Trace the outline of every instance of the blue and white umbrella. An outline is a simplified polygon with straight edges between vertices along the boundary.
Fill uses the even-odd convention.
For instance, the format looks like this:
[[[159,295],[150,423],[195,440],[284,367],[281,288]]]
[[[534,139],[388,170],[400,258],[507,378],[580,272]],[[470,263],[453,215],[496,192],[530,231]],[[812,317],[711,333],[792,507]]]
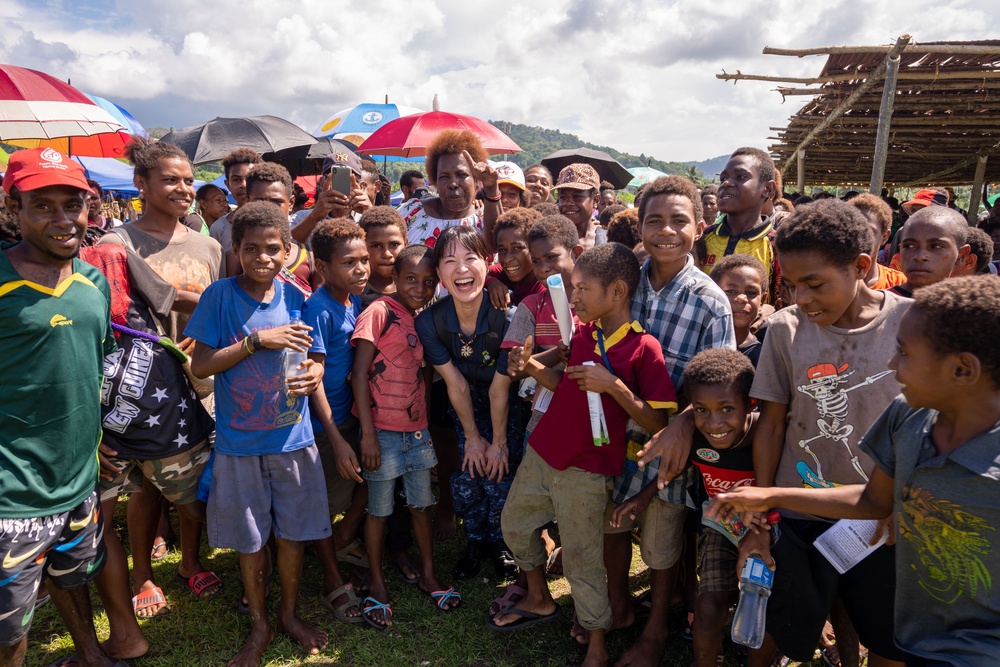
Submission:
[[[341,110],[330,116],[311,132],[316,138],[328,137],[343,140],[359,146],[375,131],[390,121],[406,116],[422,113],[421,109],[395,104],[363,103],[354,107]],[[391,161],[422,161],[422,158],[410,159],[373,155],[372,158],[382,158]]]

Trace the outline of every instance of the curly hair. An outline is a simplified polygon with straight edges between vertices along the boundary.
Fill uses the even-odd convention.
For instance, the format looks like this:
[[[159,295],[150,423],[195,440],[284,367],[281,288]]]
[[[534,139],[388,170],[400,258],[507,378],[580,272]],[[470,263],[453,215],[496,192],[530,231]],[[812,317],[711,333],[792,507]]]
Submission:
[[[776,181],[776,170],[773,159],[769,154],[760,148],[752,147],[742,147],[737,149],[730,155],[730,159],[737,157],[743,156],[752,158],[756,165],[757,175],[761,182]],[[780,187],[775,190],[780,193]]]
[[[456,243],[480,257],[489,265],[492,257],[488,251],[484,235],[473,227],[464,225],[456,225],[446,229],[436,240],[434,246],[435,254],[434,258],[435,266],[439,267],[446,253],[451,246]]]
[[[394,261],[393,269],[398,274],[402,267],[404,262],[411,260],[411,259],[418,263],[429,257],[433,264],[434,256],[434,250],[428,246],[421,244],[412,244],[402,249],[397,255]],[[434,280],[438,280],[436,272],[433,272]]]
[[[567,218],[559,214],[543,216],[529,228],[526,236],[529,247],[533,242],[543,239],[548,241],[552,244],[564,247],[570,254],[579,243],[579,234],[574,224]]]
[[[438,162],[441,156],[452,154],[461,156],[464,151],[468,151],[474,161],[479,162],[488,160],[488,154],[477,135],[468,130],[444,130],[436,135],[426,150],[425,165],[430,181],[433,182],[437,180],[437,170]]]
[[[406,239],[408,230],[406,222],[401,215],[393,208],[389,206],[374,206],[363,213],[358,224],[366,234],[370,229],[384,227],[395,226],[400,232],[403,238]]]
[[[500,232],[506,229],[515,229],[526,238],[528,231],[534,223],[538,222],[542,217],[540,213],[535,209],[523,207],[518,207],[502,214],[498,218],[494,227],[494,240],[496,240]]]
[[[613,184],[603,179],[600,183],[599,192],[612,191],[616,192],[617,188]]]
[[[540,213],[543,218],[555,215],[560,215],[558,205],[551,202],[541,202],[531,207]]]
[[[692,387],[718,385],[734,389],[746,401],[750,400],[750,391],[753,381],[755,369],[749,358],[736,350],[721,348],[713,348],[704,350],[695,355],[686,366],[683,373],[682,386],[689,396]]]
[[[994,249],[994,244],[990,235],[981,229],[974,227],[970,227],[967,231],[966,243],[971,246],[971,253],[975,254],[977,258],[975,269],[975,273],[980,273],[984,271],[992,260]]]
[[[824,199],[799,207],[779,225],[775,238],[775,247],[779,255],[787,253],[817,253],[839,267],[848,267],[859,255],[870,253],[874,243],[873,233],[870,226],[860,210],[848,203],[835,199]]]
[[[704,214],[702,203],[697,188],[693,182],[686,178],[675,175],[661,177],[646,185],[641,189],[641,195],[638,199],[638,212],[641,225],[645,219],[648,203],[654,196],[663,195],[675,195],[687,198],[692,204],[695,221],[702,221]]]
[[[938,354],[969,353],[977,357],[996,388],[1000,388],[1000,348],[994,340],[1000,328],[1000,281],[991,276],[968,276],[947,279],[914,292],[914,301],[909,312],[923,315],[923,329],[922,334]]]
[[[768,290],[768,281],[767,270],[760,260],[750,255],[740,253],[725,256],[716,261],[709,274],[711,279],[718,284],[726,274],[738,269],[746,267],[753,269],[760,278],[760,286],[762,294],[766,294]]]
[[[774,206],[775,210],[782,210],[789,213],[794,211],[795,207],[794,203],[786,197],[781,197],[774,201]]]
[[[231,167],[242,164],[247,164],[252,165],[262,163],[263,159],[261,155],[251,149],[243,147],[233,150],[223,157],[221,162],[224,170],[225,177],[228,181]]]
[[[270,201],[257,201],[248,203],[236,211],[232,217],[232,239],[234,248],[238,249],[247,231],[251,229],[274,229],[278,232],[284,245],[288,247],[291,242],[290,228],[288,218],[280,208]]]
[[[598,217],[599,225],[605,228],[609,227],[612,218],[618,213],[627,209],[627,207],[621,204],[612,204],[605,207]]]
[[[19,218],[5,206],[0,206],[0,242],[21,242],[21,232]],[[20,197],[15,197],[12,192],[11,196],[20,202]]]
[[[317,225],[310,239],[314,257],[325,262],[329,262],[337,251],[339,246],[354,240],[365,241],[365,232],[359,225],[349,218],[328,218]]]
[[[624,280],[626,284],[630,298],[639,284],[640,272],[639,262],[630,248],[618,243],[609,242],[592,248],[581,254],[576,261],[576,268],[599,281],[606,288],[618,279]]]
[[[634,208],[625,208],[613,214],[607,228],[607,241],[612,242],[617,242],[631,248],[642,241],[641,230],[638,211]],[[608,207],[605,213],[612,208]]]
[[[893,217],[892,210],[886,202],[881,198],[869,193],[863,193],[850,198],[849,203],[860,210],[867,216],[873,216],[879,225],[880,233],[880,237],[875,241],[880,241],[882,236],[891,226]]]
[[[717,196],[718,192],[718,186],[714,184],[709,184],[701,188],[701,196],[703,197],[709,195]]]
[[[268,183],[281,183],[284,187],[290,201],[294,195],[293,180],[290,174],[286,168],[279,164],[271,162],[255,163],[249,172],[246,179],[246,189],[249,194],[254,184],[259,182]]]
[[[124,149],[124,155],[133,167],[135,175],[144,178],[148,178],[152,170],[158,168],[160,161],[164,159],[180,159],[191,165],[190,160],[181,148],[171,143],[150,140],[134,134]]]

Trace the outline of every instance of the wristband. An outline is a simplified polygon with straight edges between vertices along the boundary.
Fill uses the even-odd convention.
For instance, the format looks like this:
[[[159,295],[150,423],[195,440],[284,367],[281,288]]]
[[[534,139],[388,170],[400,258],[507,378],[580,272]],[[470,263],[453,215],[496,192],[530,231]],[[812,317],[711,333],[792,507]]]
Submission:
[[[255,353],[255,349],[251,348],[250,343],[250,337],[248,336],[243,339],[243,347],[249,356]]]
[[[499,193],[494,197],[490,197],[484,190],[483,195],[485,200],[492,203],[497,203],[501,201],[501,196]]]
[[[253,332],[250,336],[250,342],[255,352],[264,349],[264,347],[260,340],[258,332]]]

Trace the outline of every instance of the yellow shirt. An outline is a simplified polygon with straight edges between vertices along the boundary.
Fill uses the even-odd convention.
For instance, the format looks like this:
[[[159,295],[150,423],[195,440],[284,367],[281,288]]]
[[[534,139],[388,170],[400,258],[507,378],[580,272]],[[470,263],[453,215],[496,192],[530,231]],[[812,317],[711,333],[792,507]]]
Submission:
[[[777,295],[776,283],[779,273],[776,267],[775,255],[770,237],[773,227],[771,220],[766,216],[761,216],[761,223],[741,234],[734,236],[728,225],[728,216],[723,216],[720,221],[707,229],[703,235],[706,248],[706,256],[703,266],[703,271],[709,274],[718,259],[733,254],[744,254],[752,256],[761,261],[767,272],[767,279],[768,303],[772,303]]]

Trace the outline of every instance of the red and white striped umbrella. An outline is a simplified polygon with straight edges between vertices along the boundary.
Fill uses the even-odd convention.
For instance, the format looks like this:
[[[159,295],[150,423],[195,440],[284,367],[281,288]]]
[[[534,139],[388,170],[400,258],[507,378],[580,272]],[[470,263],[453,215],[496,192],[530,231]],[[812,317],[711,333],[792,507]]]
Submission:
[[[42,72],[0,63],[0,141],[19,139],[50,139],[59,137],[88,136],[104,133],[128,132],[127,128],[76,88]]]

